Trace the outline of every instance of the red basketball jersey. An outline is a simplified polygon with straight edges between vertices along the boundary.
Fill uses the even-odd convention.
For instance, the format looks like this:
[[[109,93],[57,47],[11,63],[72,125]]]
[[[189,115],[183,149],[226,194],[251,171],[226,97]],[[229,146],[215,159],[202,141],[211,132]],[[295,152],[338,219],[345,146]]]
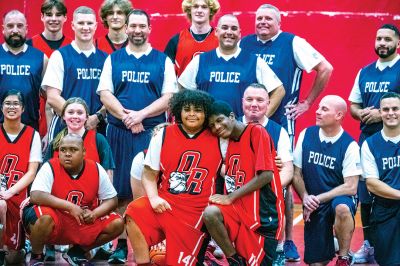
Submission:
[[[180,126],[175,124],[165,128],[164,136],[164,140],[161,153],[160,161],[162,176],[159,191],[159,195],[170,203],[173,209],[176,208],[181,210],[187,214],[192,214],[199,217],[208,204],[209,196],[215,193],[215,180],[222,162],[222,158],[219,145],[219,139],[211,134],[207,128],[191,138],[190,138]]]
[[[230,141],[227,152],[226,159],[226,166],[225,187],[228,193],[240,188],[254,178],[257,172],[262,171],[273,171],[273,178],[271,182],[263,187],[238,199],[235,203],[243,209],[243,216],[248,216],[244,220],[249,221],[248,227],[252,229],[256,229],[262,226],[270,227],[269,223],[273,222],[275,229],[279,228],[277,234],[279,236],[283,216],[284,208],[283,196],[279,173],[274,162],[276,152],[273,143],[265,129],[260,124],[248,124],[238,141]]]
[[[96,162],[89,160],[84,160],[84,167],[79,175],[75,178],[69,175],[61,165],[58,158],[54,158],[48,161],[53,171],[54,181],[51,194],[57,197],[71,202],[84,208],[86,207],[92,210],[97,206],[99,183],[99,171]]]
[[[96,40],[96,46],[98,49],[103,51],[109,54],[113,53],[115,51],[125,47],[128,43],[128,39],[123,43],[119,45],[113,44],[111,40],[109,39],[107,35],[100,37],[97,39]]]
[[[51,49],[51,48],[46,42],[41,34],[38,34],[32,37],[32,46],[38,49],[44,53],[45,53],[47,57],[50,57],[54,50]],[[73,40],[69,38],[65,36],[64,35],[64,39],[62,43],[59,48],[60,48],[71,43],[72,41]]]
[[[11,141],[8,137],[2,125],[0,125],[0,143],[1,147],[0,152],[0,174],[5,176],[8,179],[7,184],[7,189],[14,185],[24,176],[28,169],[29,163],[30,153],[34,135],[34,129],[29,126],[25,126],[14,141]],[[24,188],[19,194],[15,195],[10,199],[18,206],[22,201],[26,199],[27,195],[27,188]]]
[[[86,151],[85,158],[86,159],[92,160],[100,164],[100,160],[98,151],[96,143],[96,131],[94,130],[89,130],[84,133],[83,138],[83,145]],[[53,158],[58,158],[59,152],[58,150],[55,150],[53,154]]]
[[[194,39],[189,29],[185,29],[180,32],[179,36],[179,40],[175,60],[175,68],[178,78],[195,55],[212,50],[218,47],[218,40],[214,33],[216,32],[213,29],[210,33],[203,41],[198,41]]]

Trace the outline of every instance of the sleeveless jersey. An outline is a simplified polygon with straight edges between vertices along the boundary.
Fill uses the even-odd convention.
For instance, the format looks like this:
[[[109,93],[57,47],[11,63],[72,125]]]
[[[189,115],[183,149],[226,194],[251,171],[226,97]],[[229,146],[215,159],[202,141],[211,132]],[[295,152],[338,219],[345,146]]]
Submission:
[[[400,150],[399,143],[394,143],[390,141],[386,141],[382,136],[381,130],[370,137],[366,139],[371,152],[375,159],[379,173],[379,180],[383,182],[391,187],[395,189],[400,190]],[[387,202],[392,201],[398,202],[398,200],[393,200],[385,199],[375,195],[375,199],[379,201],[383,201]]]
[[[39,95],[42,77],[44,53],[30,46],[28,46],[27,50],[16,55],[13,54],[9,51],[7,52],[0,46],[0,99],[2,99],[7,91],[11,89],[17,89],[23,94],[25,101],[24,111],[22,114],[22,123],[31,126],[35,129],[38,130],[39,108]],[[3,114],[0,112],[0,121],[3,121]]]
[[[195,56],[201,53],[209,51],[217,48],[219,43],[217,38],[214,33],[214,29],[210,32],[208,36],[202,41],[198,41],[194,39],[189,29],[185,29],[180,32],[179,37],[179,41],[177,46],[177,50],[175,58],[175,69],[178,77],[179,77],[193,58]]]
[[[0,153],[0,175],[4,175],[7,180],[7,188],[9,188],[17,183],[26,173],[28,169],[31,148],[35,131],[32,127],[25,126],[14,141],[10,140],[2,124],[0,124],[0,142],[1,146]],[[19,193],[13,196],[10,200],[16,203],[16,206],[19,206],[21,202],[27,198],[28,194],[27,187]]]
[[[94,130],[87,130],[89,131],[85,131],[85,132],[82,138],[83,138],[83,145],[86,151],[85,158],[86,159],[92,160],[100,164],[100,160],[98,151],[96,143],[96,131]],[[58,158],[59,154],[59,153],[58,149],[56,149],[53,154],[53,158]]]
[[[221,57],[220,59],[216,54],[216,50],[200,54],[199,63],[199,67],[196,79],[197,89],[208,92],[217,100],[223,100],[230,104],[236,116],[238,117],[243,115],[242,106],[242,99],[245,89],[252,83],[257,82],[256,71],[257,57],[242,50],[236,58],[234,57],[227,61]]]
[[[270,183],[257,190],[250,193],[235,201],[241,204],[243,207],[242,213],[250,219],[254,224],[248,225],[250,229],[256,229],[260,232],[266,234],[271,231],[277,230],[276,236],[280,235],[281,231],[276,229],[281,228],[284,210],[283,194],[278,171],[274,162],[276,152],[269,136],[265,130],[260,124],[249,123],[240,137],[239,141],[230,140],[226,156],[226,165],[225,188],[228,193],[238,189],[252,180],[258,171],[273,171],[273,178]]]
[[[159,190],[159,195],[170,203],[173,209],[177,208],[189,214],[200,216],[208,204],[209,197],[215,193],[215,180],[222,163],[222,157],[219,144],[219,139],[211,134],[208,129],[203,130],[191,138],[187,135],[180,125],[175,124],[165,128],[160,158],[161,172]]]
[[[303,72],[301,68],[298,67],[294,57],[293,48],[293,40],[295,35],[285,32],[281,32],[277,38],[273,41],[269,41],[265,43],[257,40],[257,36],[255,34],[244,37],[239,44],[241,48],[254,54],[265,60],[282,82],[285,89],[286,93],[281,103],[271,119],[284,127],[288,131],[289,135],[294,135],[294,120],[288,120],[286,116],[284,106],[288,104],[295,104],[298,102],[301,82]]]
[[[387,67],[382,71],[377,68],[375,62],[363,68],[360,73],[359,78],[359,87],[362,99],[361,107],[364,108],[372,106],[375,108],[380,108],[380,99],[383,94],[387,92],[393,92],[400,93],[400,59],[391,67]],[[370,135],[381,130],[383,126],[382,122],[367,125],[361,122],[360,127],[363,133]]]
[[[96,40],[96,46],[98,49],[103,51],[107,53],[108,54],[110,54],[117,50],[118,50],[114,45],[107,35],[101,37]],[[126,47],[129,41],[128,38],[122,45],[120,49]]]
[[[89,108],[89,113],[93,114],[100,109],[101,105],[100,98],[96,93],[101,73],[107,54],[104,52],[98,49],[88,57],[82,53],[79,54],[71,45],[68,45],[59,49],[63,59],[64,67],[63,89],[60,95],[65,99],[73,97],[80,97],[84,99]]]
[[[152,49],[148,55],[143,55],[138,59],[133,55],[128,55],[125,49],[121,49],[111,54],[112,74],[112,79],[114,87],[114,95],[119,101],[124,108],[135,110],[140,110],[146,107],[162,96],[162,89],[164,78],[166,55],[158,50]],[[142,121],[143,126],[147,129],[152,128],[157,125],[166,121],[165,113],[157,116],[147,118]],[[108,113],[108,122],[122,129],[127,129],[122,121]]]
[[[44,38],[42,34],[38,34],[34,36],[33,36],[31,40],[32,42],[32,46],[38,49],[44,53],[45,53],[49,59],[54,50],[50,47]],[[63,40],[60,46],[61,47],[65,46],[71,43],[72,41],[73,40],[65,36],[63,36]]]
[[[54,181],[51,194],[56,197],[69,201],[83,208],[87,207],[91,210],[98,206],[99,173],[97,163],[91,160],[84,160],[84,167],[79,175],[75,178],[69,175],[61,165],[58,158],[54,158],[49,161],[53,174]]]
[[[304,136],[304,140],[302,144],[302,172],[306,190],[310,194],[317,195],[329,191],[338,186],[344,183],[343,174],[342,175],[343,168],[342,164],[348,147],[354,141],[348,133],[344,132],[336,142],[334,143],[321,142],[319,136],[319,131],[320,127],[314,126],[307,129]]]

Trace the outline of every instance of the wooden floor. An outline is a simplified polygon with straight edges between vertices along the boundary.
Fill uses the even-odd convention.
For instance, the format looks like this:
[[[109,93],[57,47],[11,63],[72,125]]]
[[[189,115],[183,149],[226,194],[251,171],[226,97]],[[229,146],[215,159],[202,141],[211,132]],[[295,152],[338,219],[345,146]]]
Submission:
[[[295,216],[294,214],[296,224],[294,226],[294,230],[293,239],[297,246],[300,254],[302,258],[304,253],[303,228],[304,228],[303,221],[300,217],[301,213],[301,207],[298,203],[295,206]],[[351,250],[355,251],[360,247],[363,241],[363,237],[361,225],[359,211],[356,216],[356,228],[353,237],[351,245]],[[60,253],[56,253],[57,258],[56,262],[50,263],[46,263],[46,265],[68,265],[62,257]],[[137,265],[133,261],[133,256],[130,251],[128,261],[125,265],[133,266]],[[286,263],[286,265],[294,266],[295,265],[297,266],[306,265],[302,260],[301,262],[291,263]],[[109,265],[106,261],[102,262],[95,262],[94,264],[99,266],[104,265]],[[335,259],[328,264],[331,265],[335,265]],[[365,264],[356,264],[362,266]],[[378,265],[376,264],[367,264],[370,265]]]

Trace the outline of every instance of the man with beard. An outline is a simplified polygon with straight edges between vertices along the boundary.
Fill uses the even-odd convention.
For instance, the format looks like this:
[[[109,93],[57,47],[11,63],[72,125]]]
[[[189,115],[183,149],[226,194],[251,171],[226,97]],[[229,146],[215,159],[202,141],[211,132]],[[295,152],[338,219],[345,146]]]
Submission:
[[[71,43],[71,39],[63,34],[63,26],[66,20],[67,9],[63,1],[64,0],[45,0],[41,6],[41,17],[44,27],[44,31],[41,33],[34,36],[29,40],[26,43],[40,50],[45,53],[47,57],[50,57],[53,51],[58,49],[61,47]],[[47,132],[47,121],[50,122],[53,116],[51,108],[46,105],[45,95],[41,95],[40,102],[40,110],[39,133],[42,138]]]
[[[375,52],[379,57],[377,61],[366,66],[359,71],[349,98],[351,105],[350,109],[353,118],[360,121],[361,134],[359,140],[360,146],[366,138],[381,130],[383,126],[380,112],[379,112],[381,96],[387,92],[400,92],[400,56],[396,51],[400,46],[399,35],[399,31],[397,27],[391,24],[385,24],[378,29],[375,41]],[[370,242],[370,218],[372,199],[366,188],[365,180],[360,180],[358,192],[361,210],[361,218],[363,226],[364,242],[360,249],[354,255],[355,263],[365,263],[373,260],[374,251]]]
[[[11,10],[3,16],[3,36],[5,41],[0,49],[0,97],[3,97],[5,93],[11,89],[18,89],[23,95],[26,100],[26,105],[24,113],[22,115],[22,123],[30,126],[37,130],[39,126],[38,122],[39,118],[39,102],[40,86],[42,79],[42,74],[44,73],[47,63],[47,56],[38,50],[25,44],[27,31],[27,25],[25,15],[17,10]],[[3,116],[1,113],[0,121],[3,121]]]
[[[231,105],[236,116],[239,117],[243,115],[242,104],[241,104],[244,91],[251,83],[261,83],[266,87],[270,95],[270,107],[266,116],[271,116],[278,107],[285,94],[285,90],[280,80],[269,67],[265,61],[241,49],[238,45],[241,34],[238,18],[230,13],[221,17],[218,22],[215,33],[219,41],[219,45],[216,49],[206,52],[194,57],[185,70],[179,78],[179,83],[183,88],[192,89],[197,89],[208,92],[217,100],[223,100]]]
[[[52,54],[49,61],[49,66],[43,79],[42,86],[46,92],[48,103],[53,109],[57,115],[52,120],[49,130],[49,141],[51,141],[65,126],[60,117],[61,112],[66,99],[73,97],[81,97],[88,104],[89,110],[89,117],[86,123],[87,130],[96,129],[103,116],[99,111],[101,107],[101,103],[99,98],[96,94],[96,88],[97,88],[102,68],[107,55],[106,53],[100,50],[96,49],[93,43],[93,39],[97,26],[95,11],[88,7],[82,6],[76,9],[73,14],[72,28],[75,34],[75,37],[71,44],[61,48]]]
[[[96,47],[104,51],[109,54],[117,50],[125,47],[128,43],[128,37],[126,33],[126,18],[129,13],[132,9],[132,3],[128,0],[105,0],[101,6],[99,14],[102,20],[104,27],[108,29],[108,33],[101,37],[96,40]]]
[[[116,165],[113,183],[118,193],[119,205],[119,213],[124,213],[127,205],[132,199],[132,192],[130,188],[130,165],[125,162],[131,162],[136,154],[147,148],[150,141],[152,128],[157,125],[166,121],[166,113],[169,99],[177,90],[176,78],[173,63],[165,54],[152,48],[147,39],[151,31],[150,19],[147,13],[142,10],[133,10],[128,14],[127,24],[128,46],[113,53],[106,59],[97,91],[103,104],[106,108],[108,121],[107,138],[110,144]],[[116,251],[121,254],[117,259],[114,255],[112,263],[125,263],[127,256],[127,249],[126,236],[122,239],[119,239]]]

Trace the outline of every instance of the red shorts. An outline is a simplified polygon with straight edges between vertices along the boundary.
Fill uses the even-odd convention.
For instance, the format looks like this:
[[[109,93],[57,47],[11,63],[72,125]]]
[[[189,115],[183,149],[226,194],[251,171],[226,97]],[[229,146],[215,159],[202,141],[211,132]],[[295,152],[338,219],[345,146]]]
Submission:
[[[117,214],[113,212],[108,215],[102,217],[95,220],[94,224],[83,224],[79,225],[73,216],[63,211],[58,210],[47,207],[35,205],[33,208],[38,218],[45,215],[50,215],[53,220],[55,225],[53,230],[48,240],[48,244],[55,244],[62,245],[75,244],[84,246],[88,246],[94,243],[94,242],[98,236],[112,221],[121,217]]]
[[[181,213],[174,212],[174,207],[171,212],[170,210],[160,214],[154,212],[147,197],[141,197],[128,205],[125,215],[131,217],[141,230],[149,246],[157,244],[165,239],[167,243],[166,248],[166,265],[195,265],[197,261],[197,256],[205,238],[207,235],[186,222],[185,215]],[[194,220],[192,216],[189,220]]]
[[[219,208],[223,216],[225,226],[228,232],[229,238],[234,244],[236,250],[238,254],[245,258],[249,265],[260,265],[265,255],[264,250],[264,237],[254,232],[254,229],[250,229],[247,225],[250,221],[244,221],[243,218],[244,218],[240,211],[235,208],[235,205],[214,205]]]
[[[25,233],[23,229],[22,222],[20,215],[20,210],[18,202],[13,201],[11,197],[11,199],[6,201],[7,203],[6,221],[5,230],[3,234],[3,240],[5,245],[10,249],[15,250],[19,250],[23,248],[25,237]]]

